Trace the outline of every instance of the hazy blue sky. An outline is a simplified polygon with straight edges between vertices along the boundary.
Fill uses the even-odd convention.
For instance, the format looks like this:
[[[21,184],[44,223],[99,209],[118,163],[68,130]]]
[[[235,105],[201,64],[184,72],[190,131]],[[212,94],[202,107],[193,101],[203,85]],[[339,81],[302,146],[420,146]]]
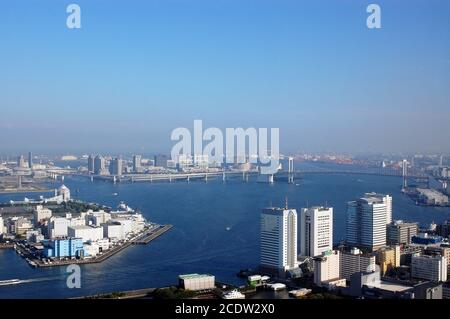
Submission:
[[[170,131],[179,126],[192,127],[194,119],[203,119],[205,126],[228,127],[280,127],[281,151],[331,151],[346,152],[389,151],[411,151],[450,152],[450,0],[396,1],[346,1],[215,0],[105,1],[10,0],[0,2],[0,152],[51,151],[71,152],[80,151],[154,152],[171,150]],[[366,26],[366,6],[372,2],[378,3],[382,9],[382,30],[369,30]],[[73,31],[66,27],[66,5],[77,2],[82,8],[82,29]]]

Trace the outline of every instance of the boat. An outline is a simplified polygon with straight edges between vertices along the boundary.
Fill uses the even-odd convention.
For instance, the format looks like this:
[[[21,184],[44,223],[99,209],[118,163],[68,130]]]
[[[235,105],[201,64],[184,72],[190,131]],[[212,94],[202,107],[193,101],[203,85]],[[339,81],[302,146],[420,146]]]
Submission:
[[[21,281],[18,279],[11,279],[7,280],[1,280],[0,282],[0,286],[11,285],[19,284]]]
[[[120,203],[117,208],[120,211],[129,213],[133,213],[134,211],[133,209],[128,206],[128,205],[123,202],[120,202]]]
[[[293,290],[289,291],[289,295],[298,298],[303,297],[307,295],[313,291],[310,289],[303,288],[301,289]]]
[[[233,290],[223,295],[223,299],[245,299],[245,295],[240,292],[236,289]]]
[[[286,285],[281,283],[276,283],[269,285],[269,288],[275,291],[278,291],[286,289]]]
[[[114,193],[111,195],[115,196],[118,196],[118,193]]]

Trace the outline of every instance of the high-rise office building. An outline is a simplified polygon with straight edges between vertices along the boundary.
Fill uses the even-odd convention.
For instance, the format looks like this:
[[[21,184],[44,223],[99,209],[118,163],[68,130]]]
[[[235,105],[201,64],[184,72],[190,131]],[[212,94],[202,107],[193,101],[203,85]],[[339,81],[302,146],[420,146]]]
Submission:
[[[101,155],[97,155],[94,160],[94,173],[98,175],[102,173],[105,169],[105,160]]]
[[[89,155],[88,158],[88,172],[90,173],[94,173],[95,171],[95,160],[93,155]]]
[[[261,268],[282,271],[290,270],[298,267],[297,256],[297,213],[295,209],[281,208],[270,207],[263,210],[261,217],[261,232],[260,236],[261,242]]]
[[[369,198],[373,197],[376,198],[377,198],[382,201],[386,204],[386,224],[388,224],[392,222],[392,197],[389,195],[381,194],[373,192],[369,193],[367,193],[363,196]]]
[[[28,166],[31,170],[33,167],[33,157],[32,152],[29,152],[28,155]]]
[[[312,207],[310,208],[304,208],[301,210],[300,223],[300,254],[303,256],[308,256],[312,257],[321,255],[322,253],[333,249],[333,208],[329,207]]]
[[[390,207],[392,200],[388,195],[384,196],[379,194],[369,193],[355,201],[348,202],[347,209],[346,239],[348,244],[374,251],[386,245],[386,233],[387,215],[393,210]]]
[[[117,176],[121,176],[123,171],[122,159],[120,158],[116,158],[110,161],[110,174],[113,175]]]
[[[142,159],[141,155],[134,155],[133,158],[133,171],[135,172],[139,172],[141,168],[141,159]]]
[[[165,155],[159,154],[154,156],[154,166],[158,167],[162,167],[166,168],[167,166],[168,157]]]
[[[418,235],[418,223],[414,222],[405,222],[401,220],[397,220],[387,225],[387,243],[392,245],[403,244],[411,244],[412,237]]]
[[[18,156],[17,161],[17,166],[23,168],[21,167],[25,167],[25,161],[23,155],[19,155],[21,156]]]

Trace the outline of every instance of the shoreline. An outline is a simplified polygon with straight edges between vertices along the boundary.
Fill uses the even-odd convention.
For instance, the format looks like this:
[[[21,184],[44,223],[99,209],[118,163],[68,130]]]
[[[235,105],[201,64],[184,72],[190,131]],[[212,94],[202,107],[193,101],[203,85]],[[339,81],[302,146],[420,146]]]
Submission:
[[[155,225],[153,228],[145,230],[145,231],[137,235],[132,239],[121,245],[110,249],[103,254],[97,257],[82,259],[55,260],[51,263],[45,263],[40,259],[33,258],[22,248],[18,248],[22,254],[21,255],[28,263],[31,266],[35,268],[43,268],[65,266],[73,264],[91,264],[100,263],[104,261],[128,247],[132,245],[140,245],[147,244],[156,239],[173,228],[173,225]],[[11,248],[15,246],[13,245]]]
[[[0,190],[0,194],[16,194],[33,193],[49,193],[55,191],[51,189],[38,189],[32,188],[34,189],[16,189]]]

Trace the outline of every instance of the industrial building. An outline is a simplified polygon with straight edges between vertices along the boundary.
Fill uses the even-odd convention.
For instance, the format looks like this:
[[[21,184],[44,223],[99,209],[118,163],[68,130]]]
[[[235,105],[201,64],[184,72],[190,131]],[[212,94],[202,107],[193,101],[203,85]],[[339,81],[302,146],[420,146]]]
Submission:
[[[96,241],[100,239],[103,239],[103,229],[104,228],[95,226],[80,225],[78,226],[72,226],[68,227],[68,236],[71,237],[75,237],[80,238],[85,242],[92,241]]]
[[[48,258],[56,258],[73,257],[84,258],[83,241],[81,238],[60,238],[53,240],[47,240],[43,242],[44,246],[44,256]]]
[[[179,275],[179,286],[186,290],[198,291],[214,289],[215,287],[215,276],[206,274],[198,274],[197,273],[193,274]]]

